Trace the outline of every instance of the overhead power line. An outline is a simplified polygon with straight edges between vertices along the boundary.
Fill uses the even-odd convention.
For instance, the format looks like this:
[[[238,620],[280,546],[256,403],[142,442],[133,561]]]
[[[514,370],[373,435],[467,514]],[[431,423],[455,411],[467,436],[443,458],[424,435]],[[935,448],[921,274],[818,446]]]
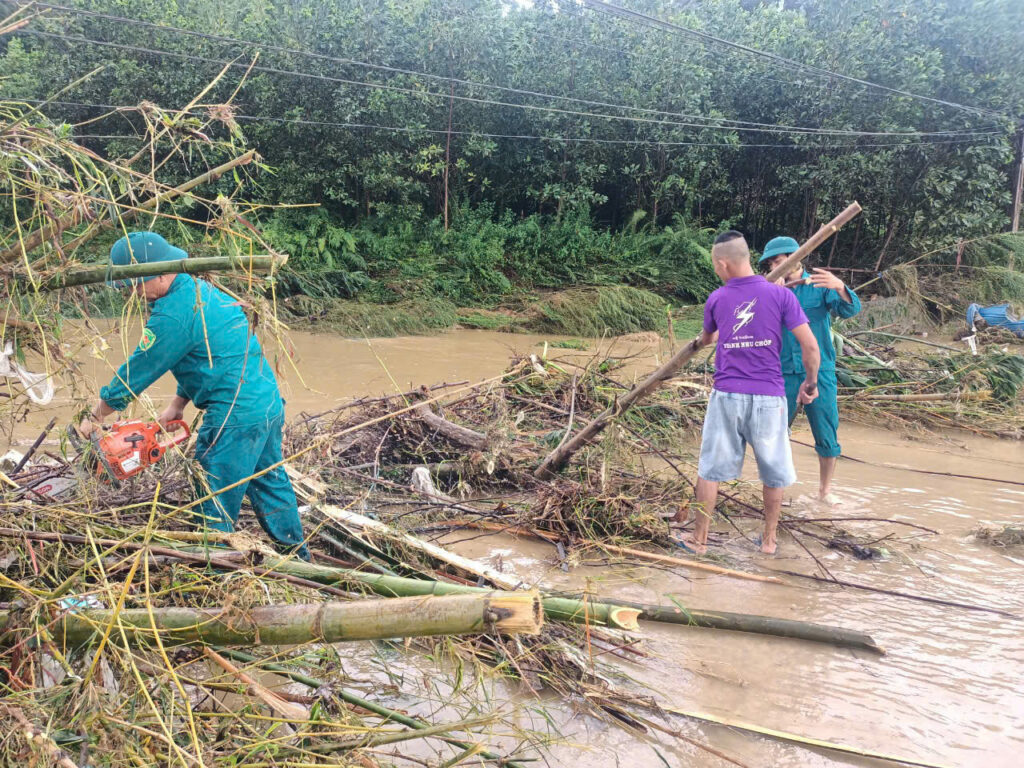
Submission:
[[[776,54],[722,38],[703,31],[690,28],[636,11],[599,0],[576,0],[584,6],[599,12],[646,23],[652,26],[671,31],[772,61],[773,63],[809,72],[818,76],[842,80],[893,94],[933,103],[977,114],[1008,119],[1012,119],[1011,116],[991,110],[970,106],[910,92],[790,59]]]
[[[967,138],[905,142],[894,142],[867,144],[845,143],[787,144],[775,143],[659,141],[639,139],[605,139],[590,137],[548,136],[517,134],[500,134],[477,131],[434,129],[418,126],[389,126],[374,124],[313,120],[308,119],[239,114],[232,117],[238,122],[292,124],[313,127],[334,127],[373,130],[414,134],[419,133],[439,135],[467,136],[473,138],[544,141],[570,143],[664,147],[686,146],[695,147],[714,147],[734,149],[757,148],[768,148],[814,150],[859,150],[867,148],[900,148],[950,144],[977,143],[974,139]],[[138,105],[116,105],[81,102],[32,100],[22,99],[27,103],[47,104],[109,110],[113,112],[124,112],[138,109]],[[77,139],[103,139],[134,138],[145,140],[146,136],[123,134],[81,134],[73,137]],[[188,111],[190,115],[203,116],[202,112]]]
[[[943,131],[935,132],[853,131],[818,129],[812,131],[773,127],[752,127],[728,126],[600,113],[502,101],[363,81],[295,70],[289,70],[164,50],[22,28],[14,34],[28,35],[130,51],[141,54],[163,56],[233,68],[304,78],[346,85],[403,93],[415,96],[472,103],[489,106],[505,107],[530,111],[624,122],[706,130],[781,134],[864,137],[892,137],[917,138],[997,135],[1002,131]]]
[[[62,12],[151,28],[213,41],[290,54],[397,74],[427,78],[438,82],[493,90],[523,96],[562,101],[587,106],[675,118],[671,123],[683,127],[777,133],[808,133],[836,136],[935,136],[980,135],[976,132],[955,131],[920,132],[902,131],[856,131],[763,123],[644,108],[484,83],[351,59],[202,32],[125,17],[50,3],[32,3],[33,6]],[[501,106],[557,112],[573,115],[621,120],[641,118],[566,110],[470,97],[415,90],[416,94]],[[271,68],[263,68],[256,66],[256,70],[327,79],[342,83],[366,87],[411,91],[387,85]],[[70,37],[94,44],[116,47],[140,48],[102,41]],[[229,62],[199,57],[193,58],[223,65]],[[185,56],[179,53],[144,49],[166,55]],[[687,123],[691,120],[700,120],[706,123]],[[53,34],[36,31],[40,35]]]

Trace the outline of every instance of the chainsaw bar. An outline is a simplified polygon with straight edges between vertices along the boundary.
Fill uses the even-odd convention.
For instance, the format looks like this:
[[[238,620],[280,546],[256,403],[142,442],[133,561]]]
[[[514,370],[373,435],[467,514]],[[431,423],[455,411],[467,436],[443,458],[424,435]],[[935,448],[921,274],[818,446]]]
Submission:
[[[67,432],[69,440],[79,455],[79,460],[89,475],[97,475],[97,466],[102,468],[112,486],[116,488],[120,488],[120,483],[99,445],[99,437],[95,431],[88,441],[84,442],[73,425],[68,425]]]

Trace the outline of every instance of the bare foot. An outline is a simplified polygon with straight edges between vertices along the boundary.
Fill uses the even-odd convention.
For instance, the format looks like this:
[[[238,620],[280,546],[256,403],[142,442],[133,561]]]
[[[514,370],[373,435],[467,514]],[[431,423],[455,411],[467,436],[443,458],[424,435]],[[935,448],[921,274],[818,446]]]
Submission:
[[[777,543],[775,539],[767,540],[769,539],[764,539],[761,548],[761,552],[766,554],[773,555],[776,553],[777,547]]]
[[[699,555],[705,554],[707,550],[706,544],[698,543],[692,534],[685,534],[680,537],[680,539],[684,545]]]
[[[842,500],[835,494],[829,491],[825,491],[824,493],[819,493],[818,500],[830,507],[835,507],[842,504]]]

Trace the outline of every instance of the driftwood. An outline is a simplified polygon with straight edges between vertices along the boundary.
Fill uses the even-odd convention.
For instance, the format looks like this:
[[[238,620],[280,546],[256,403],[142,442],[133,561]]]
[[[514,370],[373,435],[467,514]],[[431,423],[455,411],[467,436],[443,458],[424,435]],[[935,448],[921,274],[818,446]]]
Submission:
[[[245,610],[225,607],[196,608],[184,607],[146,608],[122,610],[91,609],[67,613],[56,621],[52,630],[53,641],[70,649],[103,637],[103,628],[116,623],[131,643],[141,645],[152,643],[158,631],[163,644],[288,645],[314,642],[321,643],[438,635],[454,635],[495,631],[506,634],[538,634],[543,623],[543,612],[537,592],[492,593],[262,606]],[[11,643],[22,636],[8,611],[0,611],[0,642]]]
[[[485,450],[488,441],[486,435],[447,420],[433,411],[429,404],[423,403],[414,408],[414,413],[426,424],[440,434],[460,445],[476,450]],[[420,394],[429,397],[429,393],[424,386]]]
[[[593,441],[613,420],[656,389],[664,382],[674,376],[701,348],[698,337],[687,344],[647,378],[624,395],[614,404],[596,417],[574,437],[559,446],[548,455],[534,473],[537,478],[543,480],[551,480],[559,470],[564,467],[575,453]],[[784,275],[861,211],[860,205],[854,202],[830,222],[822,227],[794,253],[768,275],[766,279],[775,280]]]
[[[285,719],[300,722],[308,719],[309,711],[303,706],[286,700],[277,693],[260,684],[225,658],[209,647],[204,647],[204,654],[220,667],[246,685],[248,693],[261,701],[276,714]]]

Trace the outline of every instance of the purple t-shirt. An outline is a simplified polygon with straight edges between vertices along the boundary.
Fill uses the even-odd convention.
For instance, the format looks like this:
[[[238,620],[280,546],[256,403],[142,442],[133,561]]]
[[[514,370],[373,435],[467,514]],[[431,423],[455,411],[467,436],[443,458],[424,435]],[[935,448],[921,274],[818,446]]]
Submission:
[[[714,388],[724,392],[763,395],[786,396],[780,361],[783,327],[790,330],[808,321],[794,293],[779,285],[768,283],[763,276],[753,275],[732,279],[711,294],[704,307],[704,330],[709,333],[719,331],[715,362]]]

